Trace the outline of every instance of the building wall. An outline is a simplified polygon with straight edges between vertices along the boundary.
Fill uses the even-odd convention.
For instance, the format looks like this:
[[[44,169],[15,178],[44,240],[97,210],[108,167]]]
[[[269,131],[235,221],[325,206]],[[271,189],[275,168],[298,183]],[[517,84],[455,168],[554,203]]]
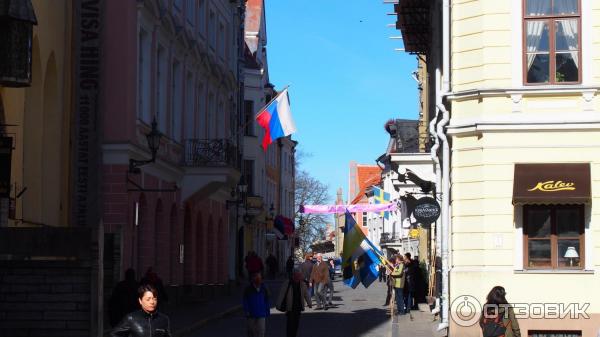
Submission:
[[[167,1],[164,8],[156,1],[128,2],[108,0],[106,4],[106,35],[111,37],[104,40],[105,57],[103,90],[103,217],[106,233],[121,233],[122,245],[121,272],[132,267],[140,278],[148,267],[152,267],[167,285],[214,285],[226,283],[236,275],[230,266],[235,263],[235,258],[226,247],[235,245],[237,233],[231,234],[230,213],[226,206],[235,169],[212,170],[202,167],[192,169],[184,164],[186,145],[191,141],[235,139],[239,118],[237,109],[239,90],[238,61],[240,25],[237,4],[226,0],[194,1]],[[156,162],[142,167],[139,174],[128,173],[128,159],[146,159],[151,157],[145,136],[149,131],[154,117],[162,136]],[[190,180],[197,189],[191,190]],[[225,183],[214,183],[221,178]]]
[[[70,1],[60,1],[50,4],[45,1],[32,1],[38,23],[33,29],[32,56],[32,85],[26,88],[10,88],[0,87],[1,102],[3,106],[7,135],[13,137],[13,147],[11,169],[12,197],[27,188],[21,197],[16,199],[16,220],[6,221],[7,214],[2,214],[4,222],[11,226],[34,226],[38,225],[69,226],[69,189],[70,157],[69,144],[71,105],[71,56],[72,9]]]
[[[600,17],[600,2],[582,0],[582,84],[558,86],[524,86],[522,64],[522,1],[452,1],[452,67],[451,124],[448,131],[452,136],[451,173],[452,192],[451,209],[451,243],[450,302],[465,295],[472,295],[483,303],[488,292],[494,285],[503,285],[508,292],[507,299],[513,303],[590,303],[587,313],[593,318],[576,320],[530,319],[519,320],[522,334],[530,330],[583,330],[583,336],[596,336],[600,298],[588,290],[600,281],[597,271],[600,241],[597,206],[600,146],[597,141],[600,131],[596,115],[599,108],[595,85],[599,83],[597,68],[600,55],[596,46],[600,42],[594,22]],[[592,206],[586,206],[586,271],[559,272],[553,271],[540,272],[523,271],[523,247],[521,207],[512,205],[514,163],[573,163],[578,162],[591,163]],[[480,335],[477,328],[464,329],[452,324],[450,336]],[[567,284],[577,285],[567,292],[559,291]]]

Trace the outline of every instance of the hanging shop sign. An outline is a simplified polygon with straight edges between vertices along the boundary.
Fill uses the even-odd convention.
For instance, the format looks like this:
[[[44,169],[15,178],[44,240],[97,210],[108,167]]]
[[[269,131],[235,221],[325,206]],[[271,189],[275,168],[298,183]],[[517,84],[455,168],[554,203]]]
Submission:
[[[416,201],[412,214],[417,221],[423,225],[428,225],[436,221],[440,215],[441,211],[441,208],[439,204],[434,198],[430,197],[422,197]]]

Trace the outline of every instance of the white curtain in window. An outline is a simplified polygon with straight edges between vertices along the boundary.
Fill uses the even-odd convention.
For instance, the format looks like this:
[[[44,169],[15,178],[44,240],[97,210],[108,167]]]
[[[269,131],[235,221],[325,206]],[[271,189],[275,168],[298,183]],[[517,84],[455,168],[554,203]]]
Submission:
[[[540,46],[541,38],[543,34],[546,22],[544,21],[527,21],[527,30],[526,47],[528,53],[533,53],[538,51]],[[536,55],[534,54],[528,54],[528,71],[531,66],[533,62]]]
[[[578,24],[577,20],[562,20],[558,22],[562,27],[563,33],[565,38],[568,45],[569,50],[578,50]],[[574,51],[570,53],[574,61],[577,66],[579,65],[578,60],[578,51]]]
[[[554,11],[552,11],[556,14],[574,14],[578,12],[577,5],[578,7],[577,0],[554,0]]]
[[[544,30],[545,25],[545,21],[527,21],[527,35],[526,42],[527,52],[533,53],[539,50],[539,47]],[[547,5],[548,4],[547,0],[529,0],[527,4],[528,12],[529,15],[534,15],[538,16],[546,13]],[[529,70],[535,58],[535,54],[528,54],[528,70]]]
[[[531,337],[580,337],[582,336],[581,333],[535,333],[531,334]]]
[[[549,0],[527,0],[527,15],[534,16],[538,16],[543,15],[550,14],[551,10],[551,1]]]

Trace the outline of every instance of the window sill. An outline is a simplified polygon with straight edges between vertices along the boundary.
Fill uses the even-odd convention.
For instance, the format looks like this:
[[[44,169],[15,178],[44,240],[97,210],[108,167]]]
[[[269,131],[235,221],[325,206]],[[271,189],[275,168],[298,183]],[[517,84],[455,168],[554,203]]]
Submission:
[[[449,100],[457,100],[469,98],[479,98],[516,95],[529,96],[538,96],[564,94],[576,95],[586,93],[596,93],[596,91],[600,90],[600,86],[594,85],[573,84],[569,85],[564,84],[550,85],[545,84],[541,85],[523,85],[519,87],[490,88],[478,89],[471,89],[462,91],[454,92],[447,96]]]
[[[515,275],[516,274],[595,274],[595,270],[584,270],[576,269],[578,270],[562,269],[529,269],[527,270],[514,270]]]

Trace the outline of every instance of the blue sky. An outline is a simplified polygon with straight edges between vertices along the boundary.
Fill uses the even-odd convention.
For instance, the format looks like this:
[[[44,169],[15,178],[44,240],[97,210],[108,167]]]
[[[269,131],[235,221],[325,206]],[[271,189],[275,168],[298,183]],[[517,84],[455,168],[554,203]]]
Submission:
[[[380,0],[324,0],[312,1],[266,0],[267,50],[270,80],[279,89],[290,83],[289,94],[292,112],[298,131],[293,137],[299,142],[299,150],[312,155],[302,160],[301,167],[329,186],[332,202],[338,187],[342,187],[346,199],[348,186],[348,167],[351,160],[367,164],[374,164],[376,158],[384,152],[388,142],[388,135],[384,130],[384,123],[391,118],[405,118],[418,119],[418,107],[416,83],[410,76],[417,66],[416,57],[393,49],[402,47],[402,41],[388,38],[400,35],[400,31],[385,25],[395,22],[395,17],[386,14],[393,11],[393,6]]]

